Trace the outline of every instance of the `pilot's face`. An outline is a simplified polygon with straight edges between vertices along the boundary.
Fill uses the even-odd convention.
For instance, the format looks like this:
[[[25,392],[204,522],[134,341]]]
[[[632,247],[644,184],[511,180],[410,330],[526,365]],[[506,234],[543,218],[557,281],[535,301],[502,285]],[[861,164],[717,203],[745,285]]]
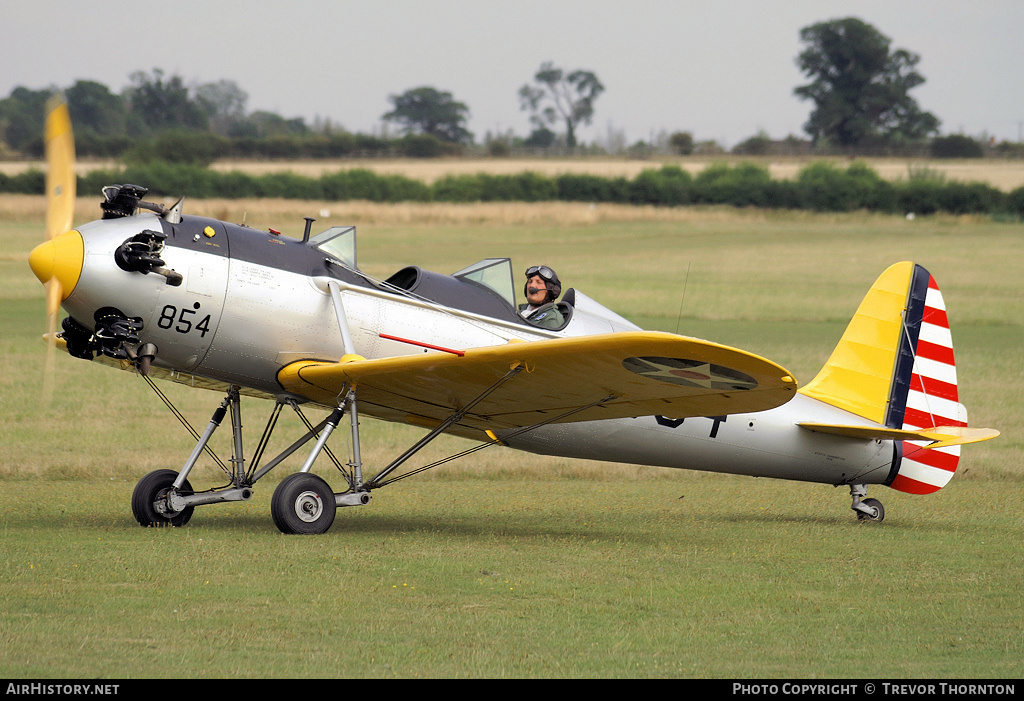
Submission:
[[[543,278],[538,275],[535,275],[527,279],[527,299],[530,304],[534,306],[539,306],[544,303],[547,297],[547,285]],[[536,289],[536,293],[531,291]]]

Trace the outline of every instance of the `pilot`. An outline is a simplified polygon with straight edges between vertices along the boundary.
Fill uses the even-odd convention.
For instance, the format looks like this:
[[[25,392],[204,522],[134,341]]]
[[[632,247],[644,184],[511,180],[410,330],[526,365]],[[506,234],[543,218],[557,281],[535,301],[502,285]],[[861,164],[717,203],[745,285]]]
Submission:
[[[555,301],[561,292],[561,283],[556,273],[548,266],[532,266],[526,270],[527,281],[524,288],[524,292],[528,303],[519,306],[520,314],[532,324],[549,329],[558,329],[566,322],[563,313],[555,306]]]

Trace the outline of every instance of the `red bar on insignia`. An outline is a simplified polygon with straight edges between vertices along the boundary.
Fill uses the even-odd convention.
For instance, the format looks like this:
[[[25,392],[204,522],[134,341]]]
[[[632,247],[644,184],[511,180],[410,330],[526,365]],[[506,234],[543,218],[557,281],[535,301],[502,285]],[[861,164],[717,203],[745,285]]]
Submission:
[[[389,334],[379,333],[379,337],[389,340],[392,340],[417,346],[434,350],[450,353],[460,357],[465,356],[465,351],[452,349],[435,345],[394,336]]]

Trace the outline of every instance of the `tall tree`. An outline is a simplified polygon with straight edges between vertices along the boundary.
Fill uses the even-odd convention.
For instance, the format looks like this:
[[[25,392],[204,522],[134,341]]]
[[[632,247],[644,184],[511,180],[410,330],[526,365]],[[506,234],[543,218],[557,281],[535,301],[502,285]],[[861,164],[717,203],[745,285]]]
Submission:
[[[79,80],[65,91],[70,117],[78,132],[89,130],[100,136],[122,135],[126,133],[126,110],[124,100],[118,95],[111,93],[107,86],[94,81]]]
[[[130,76],[131,85],[125,90],[125,96],[130,108],[152,132],[167,129],[208,129],[208,116],[202,105],[191,98],[189,89],[180,76],[172,76],[165,82],[162,69],[153,69],[152,76],[142,71],[133,72]]]
[[[604,91],[604,87],[592,71],[576,70],[567,74],[560,68],[555,68],[552,61],[544,62],[534,77],[535,85],[526,84],[521,87],[519,93],[521,109],[532,111],[531,121],[536,131],[544,129],[546,124],[554,124],[560,120],[566,125],[566,145],[572,150],[577,145],[576,130],[579,125],[590,123],[594,113],[593,101]]]
[[[438,90],[428,85],[408,90],[400,95],[390,95],[388,99],[393,104],[394,109],[382,116],[384,120],[398,123],[406,134],[417,133],[428,134],[447,142],[456,143],[472,142],[473,135],[465,128],[469,115],[469,108],[463,103],[453,99],[452,93]]]
[[[46,102],[56,89],[33,90],[19,85],[12,91],[9,97],[0,101],[0,140],[13,150],[31,153],[36,156],[42,153],[42,134],[41,125],[44,119]]]
[[[903,49],[890,51],[891,40],[871,25],[852,16],[811,25],[800,30],[800,39],[806,46],[796,60],[798,67],[812,82],[794,89],[794,93],[802,99],[813,100],[815,107],[803,129],[816,141],[827,140],[841,147],[855,147],[880,142],[920,139],[937,130],[940,122],[935,116],[922,110],[908,92],[926,80],[914,69],[921,57]]]
[[[208,83],[200,85],[195,89],[196,102],[204,109],[210,121],[211,128],[216,132],[222,135],[228,135],[234,127],[244,119],[246,114],[246,105],[249,95],[233,81],[223,79],[215,83]]]

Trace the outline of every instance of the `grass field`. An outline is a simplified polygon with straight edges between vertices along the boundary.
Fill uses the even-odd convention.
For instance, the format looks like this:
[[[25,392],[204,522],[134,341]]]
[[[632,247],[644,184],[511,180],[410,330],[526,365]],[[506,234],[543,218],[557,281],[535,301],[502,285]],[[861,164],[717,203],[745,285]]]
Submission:
[[[448,273],[487,256],[510,255],[517,270],[537,261],[553,265],[564,280],[647,328],[676,331],[746,348],[779,362],[806,383],[823,363],[863,294],[882,268],[912,258],[929,268],[943,288],[956,345],[960,391],[974,424],[1002,429],[1001,438],[966,448],[958,475],[941,493],[919,498],[875,487],[888,512],[883,524],[857,524],[844,488],[546,458],[491,449],[379,492],[367,508],[341,510],[331,532],[319,538],[281,536],[268,515],[274,482],[298,466],[282,466],[248,503],[200,507],[187,528],[170,530],[139,529],[127,508],[134,482],[151,469],[180,466],[192,446],[184,431],[138,378],[62,356],[56,358],[54,398],[43,401],[42,289],[26,266],[26,254],[41,237],[41,203],[35,198],[0,197],[0,543],[6,556],[0,567],[0,677],[704,677],[1017,678],[1024,672],[1024,614],[1020,608],[1021,559],[1024,554],[1024,373],[1021,356],[1024,227],[974,218],[902,218],[702,209],[658,210],[558,205],[372,207],[364,203],[194,202],[185,208],[298,235],[305,215],[320,216],[316,226],[357,223],[361,268],[384,276],[409,263]],[[415,429],[364,421],[364,461],[376,466],[420,435]],[[175,386],[164,388],[194,424],[204,425],[220,396]],[[246,436],[256,438],[269,406],[246,400]],[[221,483],[216,468],[201,463],[192,482],[201,488]],[[466,445],[452,438],[439,443],[423,461]],[[296,435],[295,421],[285,419],[277,434],[285,445]],[[98,216],[97,202],[81,200],[78,221]],[[333,481],[325,461],[316,471]],[[227,456],[226,430],[217,449]]]

